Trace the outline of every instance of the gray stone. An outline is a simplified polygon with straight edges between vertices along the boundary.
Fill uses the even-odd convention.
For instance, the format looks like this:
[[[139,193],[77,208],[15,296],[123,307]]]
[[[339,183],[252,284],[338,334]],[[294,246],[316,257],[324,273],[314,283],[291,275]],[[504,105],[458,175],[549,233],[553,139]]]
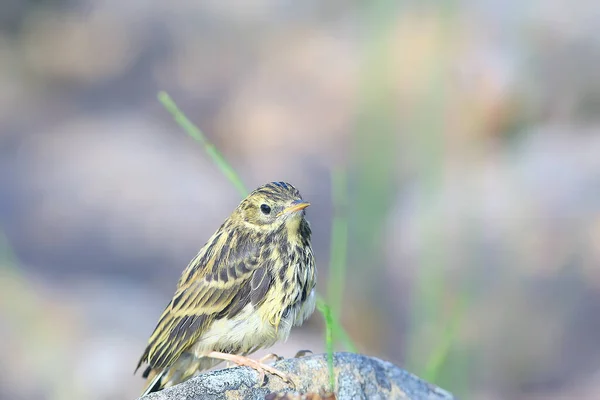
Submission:
[[[268,374],[262,387],[257,384],[258,373],[247,367],[237,367],[218,370],[202,374],[181,384],[144,396],[141,400],[231,400],[235,399],[246,400],[263,400],[267,394],[285,392],[290,394],[290,399],[300,398],[292,395],[314,393],[324,395],[331,392],[326,355],[322,354],[282,360],[272,364],[278,369],[289,374],[297,386],[295,390],[277,377]],[[334,353],[335,393],[337,400],[358,399],[374,399],[447,400],[455,399],[453,395],[387,362],[375,358],[353,353]]]

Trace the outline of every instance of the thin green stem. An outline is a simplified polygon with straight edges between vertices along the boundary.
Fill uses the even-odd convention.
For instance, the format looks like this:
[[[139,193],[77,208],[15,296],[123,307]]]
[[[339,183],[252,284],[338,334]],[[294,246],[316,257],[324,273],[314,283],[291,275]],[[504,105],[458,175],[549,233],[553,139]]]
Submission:
[[[438,379],[445,362],[448,360],[448,356],[458,334],[461,323],[466,312],[468,301],[467,295],[462,295],[456,308],[452,313],[444,333],[440,338],[433,350],[424,369],[423,378],[431,382],[436,382]]]
[[[318,301],[318,309],[322,314],[324,318],[326,325],[326,345],[327,359],[330,382],[331,390],[335,392],[335,376],[334,371],[333,348],[333,331],[332,327],[335,325],[333,316],[330,308],[324,301]]]
[[[190,121],[173,100],[166,92],[162,91],[158,93],[158,99],[167,110],[172,115],[174,119],[185,131],[188,135],[203,145],[205,150],[217,166],[226,177],[234,186],[243,197],[247,196],[248,191],[233,167],[226,161],[224,157],[217,149],[206,137],[198,127]]]
[[[331,324],[332,324],[331,328],[334,333],[334,338],[339,338],[346,349],[350,352],[357,353],[358,349],[350,337],[341,324],[338,317],[331,311],[332,317]],[[319,295],[317,295],[317,309],[321,310],[324,307],[329,307],[328,303]]]
[[[341,315],[345,282],[347,259],[348,221],[346,213],[347,193],[346,186],[346,175],[344,171],[340,170],[336,170],[332,175],[332,197],[334,208],[334,215],[332,225],[330,255],[330,273],[327,292],[330,306],[334,315],[339,316]]]

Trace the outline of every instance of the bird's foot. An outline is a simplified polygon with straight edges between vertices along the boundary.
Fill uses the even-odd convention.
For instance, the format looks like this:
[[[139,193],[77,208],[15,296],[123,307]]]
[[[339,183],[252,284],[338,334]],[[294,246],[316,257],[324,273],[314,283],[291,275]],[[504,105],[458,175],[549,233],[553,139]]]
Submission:
[[[301,358],[314,353],[310,350],[300,350],[295,354],[294,358]]]
[[[226,353],[216,352],[212,351],[205,356],[232,362],[240,366],[247,366],[256,370],[259,374],[260,387],[265,383],[265,373],[269,373],[277,376],[294,387],[296,390],[296,384],[287,374],[273,367],[263,363],[259,360],[255,360],[244,356],[230,354]]]
[[[284,359],[284,357],[282,357],[274,353],[270,353],[266,355],[258,360],[259,363],[265,363],[272,360],[275,361],[279,361]]]

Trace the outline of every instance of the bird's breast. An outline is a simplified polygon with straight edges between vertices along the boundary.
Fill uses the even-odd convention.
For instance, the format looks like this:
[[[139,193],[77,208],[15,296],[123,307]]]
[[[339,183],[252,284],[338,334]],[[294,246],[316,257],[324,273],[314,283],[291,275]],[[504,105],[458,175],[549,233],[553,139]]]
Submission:
[[[310,246],[295,246],[292,253],[288,255],[287,259],[291,262],[281,266],[281,270],[277,271],[274,290],[270,293],[273,298],[273,302],[279,301],[279,308],[277,317],[279,325],[300,325],[314,311],[315,301],[314,289],[315,285],[315,273],[314,258]]]
[[[312,249],[300,249],[284,258],[282,253],[278,258],[279,262],[273,263],[273,268],[268,275],[271,279],[271,285],[264,295],[263,300],[248,304],[236,315],[232,318],[224,318],[214,321],[194,346],[194,353],[199,356],[213,350],[237,354],[243,354],[257,348],[269,347],[278,341],[286,341],[293,325],[299,325],[313,313],[315,307],[316,297],[314,290],[315,282],[314,258],[312,256]],[[282,262],[285,258],[289,262]]]
[[[279,340],[278,333],[274,326],[266,322],[262,316],[260,310],[255,308],[252,304],[247,304],[238,315],[232,318],[224,318],[214,321],[197,342],[194,347],[193,352],[198,358],[211,351],[217,351],[235,354],[245,354],[256,348],[269,347]]]

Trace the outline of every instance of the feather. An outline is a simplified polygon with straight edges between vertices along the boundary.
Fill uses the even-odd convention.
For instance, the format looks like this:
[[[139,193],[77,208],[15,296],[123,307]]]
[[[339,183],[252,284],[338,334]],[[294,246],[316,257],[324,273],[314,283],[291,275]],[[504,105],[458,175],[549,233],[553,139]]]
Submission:
[[[314,300],[309,295],[315,287],[314,258],[310,244],[311,232],[303,209],[309,203],[303,203],[299,193],[290,183],[278,182],[262,186],[250,194],[212,236],[184,270],[179,280],[173,297],[163,312],[138,363],[138,369],[144,362],[148,364],[146,392],[155,391],[187,379],[197,372],[215,365],[221,361],[206,358],[206,353],[217,352],[244,355],[273,344],[277,339],[286,339],[292,325],[298,325],[314,311]],[[313,305],[305,305],[312,299]]]

